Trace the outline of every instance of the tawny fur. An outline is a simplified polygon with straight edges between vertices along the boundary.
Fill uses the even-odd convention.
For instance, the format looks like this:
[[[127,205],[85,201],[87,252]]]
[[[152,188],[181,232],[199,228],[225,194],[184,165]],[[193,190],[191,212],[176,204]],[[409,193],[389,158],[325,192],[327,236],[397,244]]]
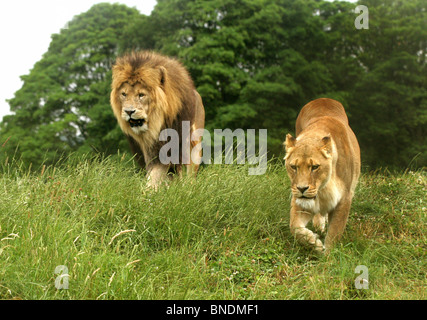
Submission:
[[[341,103],[331,99],[322,98],[312,101],[303,107],[296,121],[296,130],[297,138],[287,135],[285,143],[286,149],[286,168],[291,181],[292,199],[290,218],[290,225],[291,231],[300,243],[310,246],[316,250],[329,252],[333,245],[343,234],[347,221],[354,193],[360,173],[360,149],[355,135],[349,125],[347,116]],[[327,233],[324,246],[318,235],[305,227],[311,219],[316,230],[324,231],[326,221],[328,221]]]
[[[114,114],[120,127],[128,138],[132,152],[137,155],[137,159],[141,166],[147,167],[149,185],[156,187],[163,181],[172,165],[164,165],[159,160],[159,151],[165,143],[159,141],[160,132],[167,128],[174,129],[181,135],[182,121],[189,121],[191,125],[191,135],[195,130],[204,128],[205,114],[201,97],[195,89],[193,82],[188,72],[181,63],[174,59],[149,51],[140,51],[126,54],[118,58],[113,66],[112,87],[110,100]],[[129,121],[129,116],[125,113],[132,108],[134,109],[138,120],[144,119],[144,126],[139,128],[131,128]],[[195,174],[198,170],[199,164],[190,163],[187,168]],[[182,162],[175,167],[179,174],[182,170]],[[200,141],[191,141],[191,148],[195,146]],[[182,150],[182,145],[180,145],[180,153]]]

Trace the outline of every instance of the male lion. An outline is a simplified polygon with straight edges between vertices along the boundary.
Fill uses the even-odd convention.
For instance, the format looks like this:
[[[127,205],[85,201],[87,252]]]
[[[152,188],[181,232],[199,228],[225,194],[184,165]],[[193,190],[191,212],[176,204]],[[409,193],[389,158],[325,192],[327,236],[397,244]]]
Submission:
[[[333,244],[344,232],[352,200],[360,173],[360,149],[355,135],[349,126],[345,111],[341,103],[331,99],[323,98],[312,101],[303,107],[296,121],[296,138],[288,134],[285,141],[286,151],[285,159],[287,172],[291,181],[292,197],[290,216],[290,229],[298,241],[321,252],[325,249],[329,252]],[[325,232],[325,223],[328,222],[328,228],[324,246],[318,235],[305,227],[312,218],[314,228],[321,232]]]
[[[190,161],[183,162],[183,153],[192,150],[182,150],[183,139],[182,134],[183,122],[190,123],[190,135],[198,129],[204,129],[205,113],[201,98],[195,88],[192,80],[186,69],[177,60],[148,51],[139,51],[118,57],[113,67],[111,101],[112,109],[122,130],[127,137],[132,151],[137,157],[139,164],[147,169],[148,185],[155,188],[164,180],[168,172],[174,167],[177,173],[181,175],[183,165],[186,165],[188,171],[196,175],[200,163],[201,153],[196,151],[196,160],[193,152]],[[180,135],[178,148],[180,153],[179,163],[171,163],[165,164],[160,161],[159,152],[166,142],[159,138],[162,129],[174,129]],[[185,142],[192,149],[200,142],[201,138]]]

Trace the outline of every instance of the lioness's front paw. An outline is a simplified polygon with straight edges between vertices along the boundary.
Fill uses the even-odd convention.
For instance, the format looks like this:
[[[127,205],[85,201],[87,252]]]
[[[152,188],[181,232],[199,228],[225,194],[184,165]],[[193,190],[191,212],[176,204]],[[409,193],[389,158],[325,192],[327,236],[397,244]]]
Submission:
[[[310,248],[313,249],[317,252],[323,252],[325,248],[322,242],[319,238],[319,235],[315,233],[311,232],[311,234],[310,235],[306,237],[301,239],[302,241],[303,239],[302,244],[305,245]]]
[[[319,253],[323,253],[325,251],[325,247],[320,239],[317,239],[315,245],[314,250]]]
[[[316,231],[322,234],[324,234],[326,230],[327,217],[326,215],[324,216],[320,214],[316,214],[313,219],[313,226]]]

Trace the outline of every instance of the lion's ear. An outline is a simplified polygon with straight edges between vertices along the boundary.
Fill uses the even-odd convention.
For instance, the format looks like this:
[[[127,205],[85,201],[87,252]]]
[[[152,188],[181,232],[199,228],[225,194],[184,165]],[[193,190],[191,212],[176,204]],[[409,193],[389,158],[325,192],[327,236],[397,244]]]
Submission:
[[[322,138],[322,144],[321,151],[325,158],[331,158],[332,156],[332,140],[330,134],[329,135]]]
[[[288,134],[286,135],[286,139],[284,143],[286,152],[286,155],[284,159],[286,160],[289,156],[292,150],[295,146],[296,140],[292,135]]]
[[[163,89],[165,83],[167,71],[165,67],[161,66],[158,67],[159,75],[159,79],[160,85]]]

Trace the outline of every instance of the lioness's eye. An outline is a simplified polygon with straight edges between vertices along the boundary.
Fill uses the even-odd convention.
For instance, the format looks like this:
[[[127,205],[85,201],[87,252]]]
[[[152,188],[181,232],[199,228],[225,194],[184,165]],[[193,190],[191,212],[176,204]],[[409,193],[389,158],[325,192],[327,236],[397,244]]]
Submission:
[[[319,165],[313,165],[312,167],[312,171],[314,171],[318,169],[319,167]]]
[[[297,169],[298,168],[294,165],[289,166],[291,167],[291,169],[296,171]]]

